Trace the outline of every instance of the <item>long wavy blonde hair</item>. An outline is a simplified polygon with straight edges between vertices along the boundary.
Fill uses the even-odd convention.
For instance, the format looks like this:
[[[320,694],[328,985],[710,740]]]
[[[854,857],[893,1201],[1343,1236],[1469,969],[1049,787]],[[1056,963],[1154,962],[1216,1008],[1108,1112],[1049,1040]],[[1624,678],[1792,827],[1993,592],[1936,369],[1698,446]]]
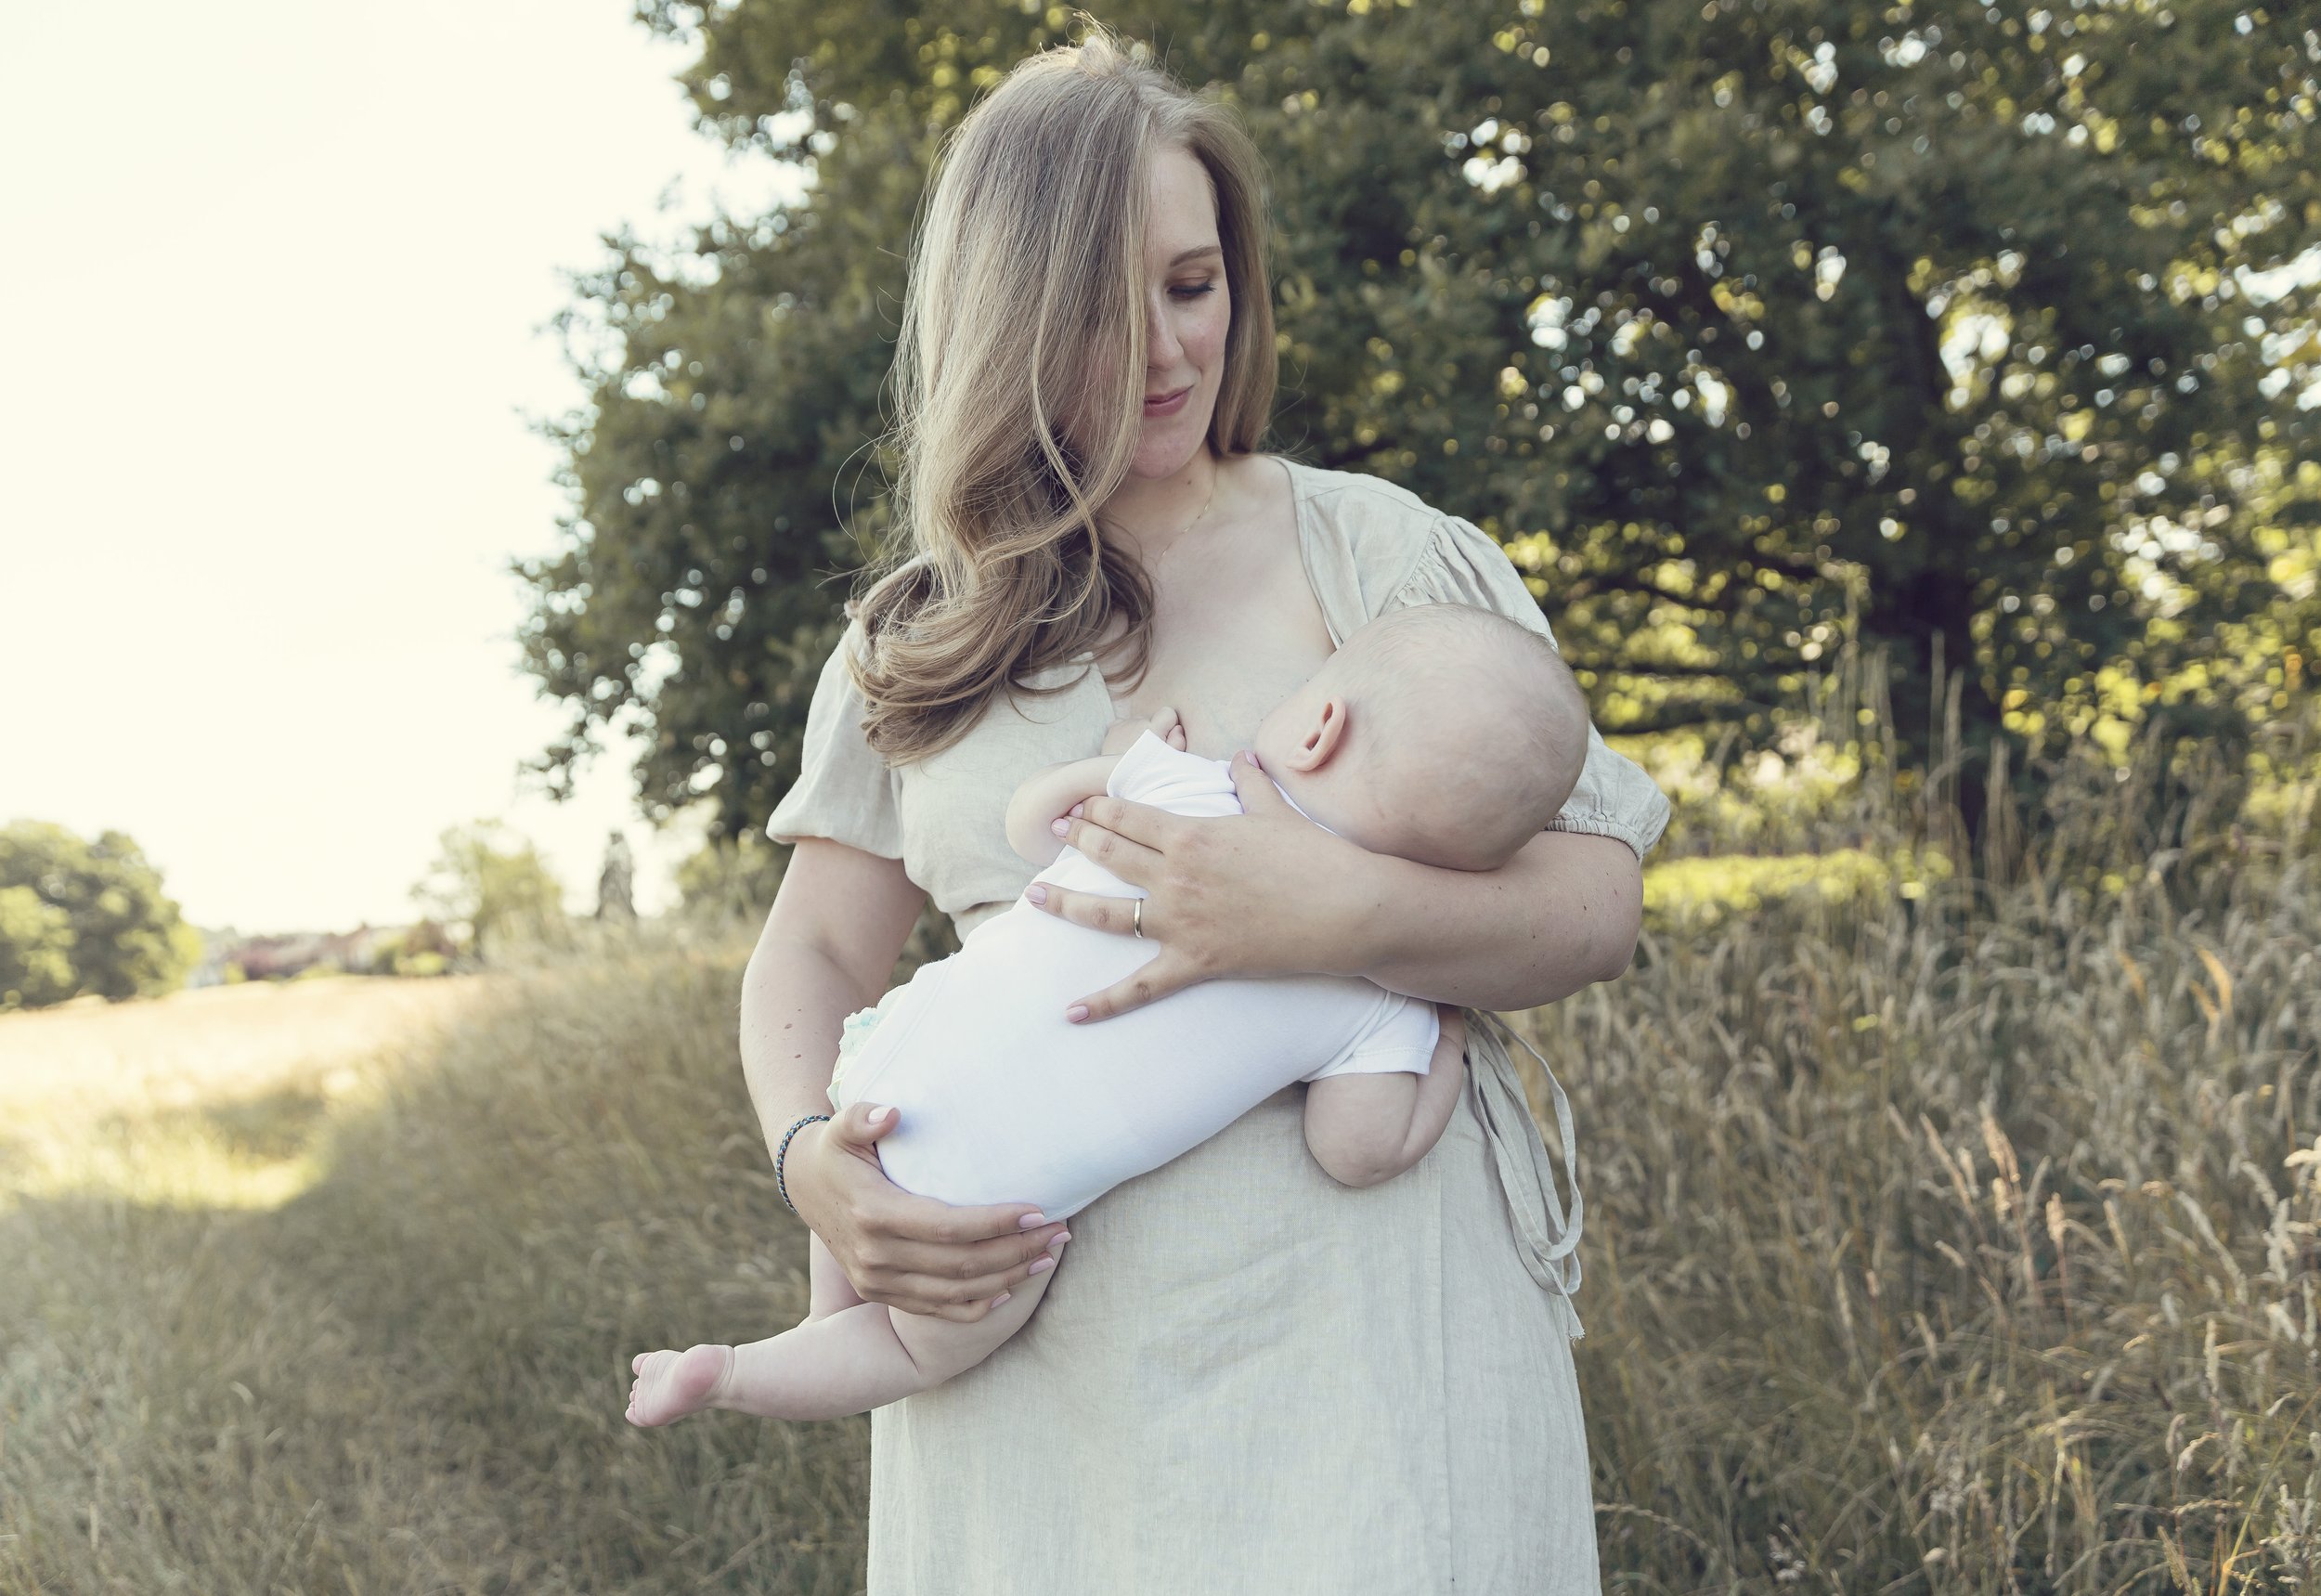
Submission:
[[[1209,444],[1222,458],[1252,450],[1267,427],[1277,382],[1262,159],[1232,108],[1132,56],[1103,25],[1092,22],[1079,43],[1026,58],[973,108],[940,147],[913,250],[894,377],[896,419],[888,440],[900,462],[891,495],[899,538],[848,609],[862,621],[870,647],[848,666],[870,707],[864,733],[892,766],[958,742],[1002,692],[1056,693],[1071,681],[1032,690],[1021,679],[1091,649],[1117,618],[1123,629],[1097,654],[1132,682],[1148,668],[1152,593],[1140,569],[1108,536],[1097,512],[1127,477],[1139,442],[1147,352],[1144,292],[1147,176],[1157,151],[1178,147],[1200,161],[1213,186],[1231,316]]]

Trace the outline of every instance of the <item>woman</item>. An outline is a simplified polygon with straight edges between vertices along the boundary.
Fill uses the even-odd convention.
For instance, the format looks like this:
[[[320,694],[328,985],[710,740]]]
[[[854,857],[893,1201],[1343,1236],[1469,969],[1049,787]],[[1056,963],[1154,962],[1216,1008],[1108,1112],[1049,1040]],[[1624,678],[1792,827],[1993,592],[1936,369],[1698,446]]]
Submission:
[[[1114,718],[1175,705],[1198,754],[1241,749],[1262,713],[1373,613],[1448,599],[1545,624],[1506,556],[1476,528],[1384,482],[1252,452],[1267,424],[1275,367],[1259,159],[1229,110],[1189,95],[1097,32],[1018,66],[959,126],[940,160],[917,241],[897,365],[904,557],[866,590],[813,698],[801,776],[768,824],[797,849],[745,980],[741,1042],[750,1090],[793,1202],[867,1299],[967,1318],[1073,1245],[1033,1323],[977,1371],[874,1417],[871,1592],[1563,1591],[1597,1588],[1588,1467],[1571,1354],[1573,1265],[1529,1116],[1510,1097],[1504,1046],[1471,1023],[1472,1085],[1441,1144],[1409,1174],[1365,1191],[1335,1187],[1304,1152],[1294,1088],[1173,1164],[1116,1188],[1061,1229],[1019,1206],[956,1210],[898,1191],[879,1173],[869,1106],[816,1122],[844,1014],[875,1002],[927,895],[964,933],[1018,896],[1032,873],[1004,839],[1006,797],[1033,767],[1094,753]],[[1359,974],[1412,995],[1485,1009],[1537,1006],[1626,968],[1640,912],[1640,860],[1666,815],[1651,781],[1595,739],[1579,790],[1551,827],[1499,872],[1468,875],[1368,854],[1296,816],[1251,765],[1236,765],[1248,816],[1196,823],[1107,799],[1090,804],[1069,840],[1150,890],[1139,929],[1103,902],[1054,893],[1049,911],[1161,944],[1137,981],[1087,998],[1089,1024],[1200,978],[1305,971]]]

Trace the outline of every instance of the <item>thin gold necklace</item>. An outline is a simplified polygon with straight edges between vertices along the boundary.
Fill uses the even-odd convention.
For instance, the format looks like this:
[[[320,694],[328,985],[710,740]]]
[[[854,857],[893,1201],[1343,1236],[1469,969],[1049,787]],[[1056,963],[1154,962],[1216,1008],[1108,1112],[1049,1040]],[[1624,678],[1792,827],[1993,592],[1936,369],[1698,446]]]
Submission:
[[[1169,545],[1161,552],[1175,547],[1178,541],[1204,518],[1212,504],[1218,479],[1221,475],[1221,467],[1212,466],[1212,486],[1200,510],[1173,537]]]

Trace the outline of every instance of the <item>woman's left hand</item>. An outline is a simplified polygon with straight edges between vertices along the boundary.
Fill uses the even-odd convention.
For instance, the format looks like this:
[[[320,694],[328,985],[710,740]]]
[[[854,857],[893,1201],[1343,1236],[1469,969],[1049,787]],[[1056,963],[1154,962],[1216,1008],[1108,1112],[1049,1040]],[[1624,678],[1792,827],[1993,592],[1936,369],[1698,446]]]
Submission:
[[[1066,1017],[1075,1021],[1109,1019],[1205,979],[1335,970],[1345,952],[1338,912],[1371,855],[1306,819],[1288,803],[1250,751],[1237,754],[1231,768],[1243,815],[1196,819],[1108,796],[1092,797],[1059,823],[1064,841],[1124,880],[1147,889],[1141,930],[1160,951],[1129,977],[1070,1006]],[[1039,884],[1028,895],[1039,908],[1077,924],[1124,936],[1134,930],[1135,902]]]

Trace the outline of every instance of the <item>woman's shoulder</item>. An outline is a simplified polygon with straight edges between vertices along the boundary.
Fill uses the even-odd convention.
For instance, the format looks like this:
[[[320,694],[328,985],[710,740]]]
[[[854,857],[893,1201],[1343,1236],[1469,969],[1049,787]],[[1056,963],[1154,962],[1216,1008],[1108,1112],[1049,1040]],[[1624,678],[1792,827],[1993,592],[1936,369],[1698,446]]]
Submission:
[[[1366,619],[1413,597],[1413,589],[1433,587],[1431,575],[1438,566],[1472,564],[1487,555],[1503,564],[1506,559],[1482,532],[1461,519],[1432,505],[1407,487],[1376,475],[1304,464],[1283,457],[1297,493],[1301,515],[1316,557],[1360,593],[1360,612]]]
[[[1381,476],[1304,463],[1286,455],[1276,455],[1289,470],[1299,499],[1325,517],[1343,523],[1358,534],[1403,535],[1407,539],[1423,536],[1444,514],[1407,487]]]

